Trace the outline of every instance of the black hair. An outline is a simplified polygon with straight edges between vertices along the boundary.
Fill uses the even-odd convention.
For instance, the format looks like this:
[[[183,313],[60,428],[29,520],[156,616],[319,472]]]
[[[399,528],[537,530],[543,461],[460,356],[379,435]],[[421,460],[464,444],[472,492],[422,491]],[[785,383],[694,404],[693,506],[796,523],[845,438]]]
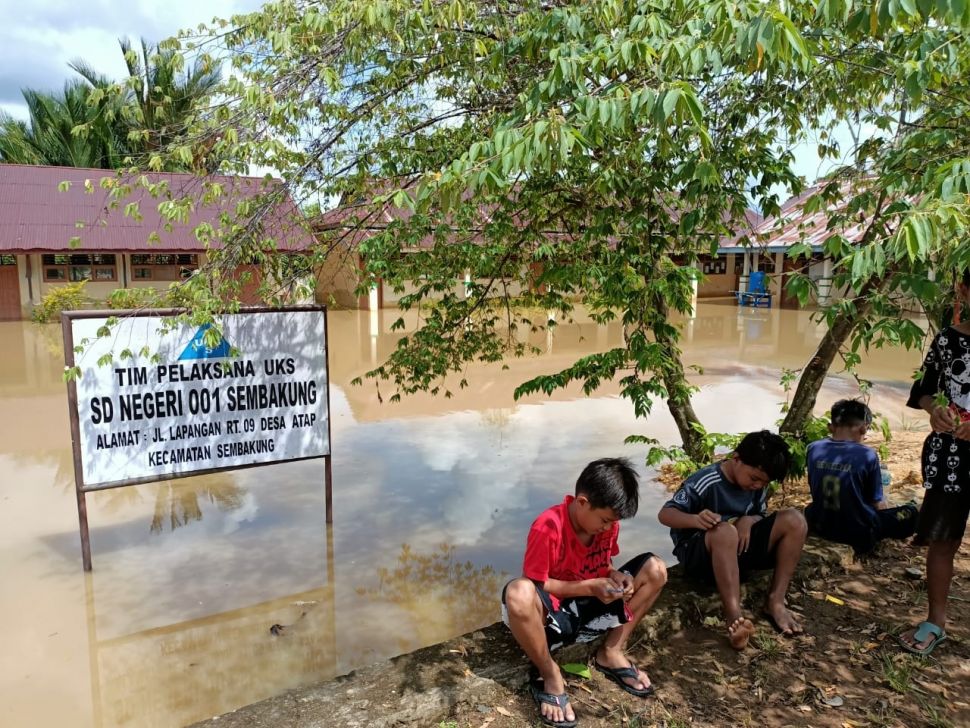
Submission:
[[[843,399],[834,403],[831,408],[831,424],[835,427],[853,427],[861,425],[870,425],[873,418],[870,408],[862,401],[855,399]]]
[[[626,458],[602,458],[589,463],[581,473],[576,483],[575,496],[585,495],[593,508],[611,508],[619,519],[625,519],[634,516],[638,510],[639,496],[639,484],[636,472]]]
[[[789,475],[791,463],[791,456],[788,444],[782,437],[767,430],[762,430],[749,433],[740,441],[735,449],[735,453],[744,464],[762,470],[773,481],[782,481]]]
[[[963,271],[962,276],[962,282],[963,286],[970,288],[970,268],[968,268]]]

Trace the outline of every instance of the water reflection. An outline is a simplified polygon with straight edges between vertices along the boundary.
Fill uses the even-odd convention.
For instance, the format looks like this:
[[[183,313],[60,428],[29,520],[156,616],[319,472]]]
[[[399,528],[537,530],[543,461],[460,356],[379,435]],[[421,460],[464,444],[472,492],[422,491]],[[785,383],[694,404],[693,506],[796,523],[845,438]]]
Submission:
[[[513,387],[530,377],[563,368],[581,355],[622,345],[619,326],[599,326],[581,316],[529,337],[543,352],[508,364],[469,366],[469,386],[449,400],[420,395],[382,406],[372,385],[348,385],[391,351],[399,334],[390,332],[395,313],[331,312],[329,322],[335,525],[325,529],[323,461],[298,462],[97,492],[88,495],[95,574],[81,574],[67,409],[58,328],[15,322],[0,323],[0,569],[5,577],[0,592],[0,682],[4,687],[0,725],[175,727],[498,620],[496,597],[506,574],[518,574],[529,524],[538,513],[570,492],[581,467],[596,457],[625,454],[642,464],[643,447],[621,445],[625,436],[637,432],[672,443],[677,431],[662,405],[649,419],[637,421],[613,384],[586,398],[577,385],[548,398],[537,395],[513,401]],[[702,303],[694,320],[684,323],[684,358],[700,369],[695,407],[708,427],[734,432],[773,424],[784,396],[778,384],[781,367],[800,368],[811,354],[822,333],[805,313]],[[872,406],[898,419],[919,354],[882,349],[868,356],[860,372],[875,382]],[[620,559],[649,549],[669,556],[670,539],[654,518],[666,496],[644,468],[640,515],[622,525]],[[831,377],[821,395],[820,407],[856,390],[852,379]]]
[[[442,634],[462,634],[495,620],[495,597],[509,576],[498,572],[491,565],[477,566],[469,560],[458,559],[456,546],[442,542],[437,548],[428,552],[415,552],[409,544],[403,544],[394,566],[377,568],[377,585],[356,587],[356,594],[370,606],[375,605],[394,626],[391,636],[398,652],[406,652],[434,642]]]
[[[232,610],[111,637],[99,637],[94,574],[85,574],[88,640],[91,681],[92,722],[94,726],[186,725],[204,716],[200,708],[217,713],[309,683],[333,677],[337,672],[337,651],[333,584]]]
[[[166,523],[170,531],[195,521],[202,521],[203,513],[199,500],[203,498],[223,511],[235,510],[243,506],[246,493],[229,477],[220,475],[196,479],[192,482],[174,480],[161,483],[157,486],[154,514],[150,527],[151,533],[163,533]],[[127,488],[113,489],[118,492],[126,492],[132,490]]]

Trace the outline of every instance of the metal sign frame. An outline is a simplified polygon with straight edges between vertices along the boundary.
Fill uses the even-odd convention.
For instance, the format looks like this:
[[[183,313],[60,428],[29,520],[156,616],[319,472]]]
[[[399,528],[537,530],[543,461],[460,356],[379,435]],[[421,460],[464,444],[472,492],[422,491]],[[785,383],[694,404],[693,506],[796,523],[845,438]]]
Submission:
[[[327,384],[326,391],[328,454],[276,460],[271,462],[210,468],[181,473],[173,473],[164,477],[140,477],[87,486],[84,482],[81,445],[77,387],[75,380],[67,381],[69,418],[71,431],[73,461],[81,542],[83,567],[85,571],[92,571],[91,553],[85,493],[132,485],[162,481],[226,471],[270,466],[284,463],[323,458],[325,462],[326,524],[332,524],[332,447],[329,354],[329,330],[326,306],[318,305],[277,307],[259,306],[242,307],[231,315],[298,312],[322,312],[324,320],[324,368]],[[72,368],[76,365],[75,358],[72,321],[96,318],[111,318],[174,317],[187,312],[183,309],[107,310],[66,311],[61,313],[61,321],[66,367]]]

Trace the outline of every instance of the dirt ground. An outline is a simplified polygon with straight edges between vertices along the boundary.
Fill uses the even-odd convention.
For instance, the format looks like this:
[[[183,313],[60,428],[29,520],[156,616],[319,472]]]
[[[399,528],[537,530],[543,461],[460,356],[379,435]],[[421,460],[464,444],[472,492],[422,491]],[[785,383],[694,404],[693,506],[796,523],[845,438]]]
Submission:
[[[631,648],[630,656],[648,671],[657,687],[656,697],[644,701],[628,695],[594,671],[590,679],[568,676],[567,688],[582,726],[628,728],[706,726],[804,726],[846,728],[869,726],[970,726],[970,548],[965,544],[959,552],[948,615],[948,639],[926,659],[899,650],[895,634],[925,618],[924,551],[904,543],[886,542],[874,555],[807,583],[796,578],[789,599],[806,627],[806,635],[791,639],[779,637],[763,619],[756,619],[759,632],[742,654],[729,649],[716,606],[661,642],[642,641]],[[487,704],[459,705],[437,728],[504,728],[539,725],[537,709],[527,692],[503,691]],[[885,461],[894,477],[889,498],[897,503],[920,498],[919,455],[925,432],[897,432]],[[806,485],[792,484],[773,498],[772,508],[805,503]],[[745,606],[755,618],[759,603]]]

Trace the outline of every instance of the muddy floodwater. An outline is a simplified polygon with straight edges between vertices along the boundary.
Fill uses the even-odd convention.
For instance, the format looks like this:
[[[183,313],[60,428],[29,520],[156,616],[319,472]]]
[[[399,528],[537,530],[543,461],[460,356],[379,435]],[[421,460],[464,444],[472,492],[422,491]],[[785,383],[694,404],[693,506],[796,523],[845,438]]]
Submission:
[[[670,540],[654,517],[665,495],[642,464],[646,448],[622,443],[629,433],[675,441],[673,422],[660,403],[648,421],[635,422],[631,406],[609,386],[587,398],[577,389],[514,402],[513,386],[539,373],[556,371],[581,355],[619,345],[621,330],[578,320],[535,340],[545,353],[499,366],[470,367],[469,386],[450,399],[422,395],[387,404],[388,389],[349,384],[389,353],[396,338],[388,331],[396,313],[338,312],[330,313],[329,326],[335,523],[329,532],[324,521],[323,461],[306,461],[96,492],[88,496],[94,572],[82,573],[59,327],[0,321],[0,726],[179,726],[483,626],[498,619],[497,595],[504,580],[518,571],[527,528],[536,514],[569,492],[582,466],[592,458],[623,454],[633,457],[643,476],[640,514],[622,527],[620,560],[649,549],[670,558]],[[822,334],[805,311],[739,309],[726,303],[703,303],[684,331],[685,360],[702,368],[694,407],[710,430],[734,431],[773,426],[783,394],[778,382],[782,369],[803,366]],[[874,382],[872,404],[900,427],[923,421],[902,406],[920,353],[880,349],[866,359],[860,373]],[[849,378],[832,377],[819,405],[858,391]]]

